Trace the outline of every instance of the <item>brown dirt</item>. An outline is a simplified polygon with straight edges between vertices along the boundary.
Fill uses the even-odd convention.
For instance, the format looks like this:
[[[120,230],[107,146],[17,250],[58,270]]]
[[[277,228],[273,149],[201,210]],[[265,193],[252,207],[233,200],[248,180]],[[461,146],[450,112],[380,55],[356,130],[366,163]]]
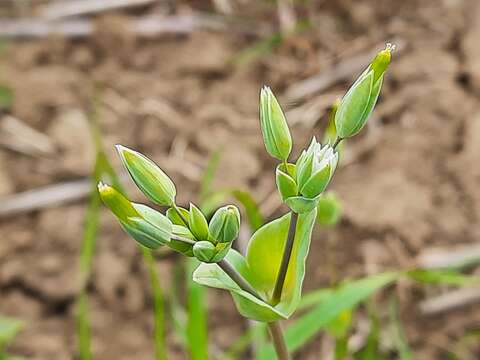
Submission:
[[[480,4],[474,0],[445,0],[365,1],[343,0],[299,5],[298,12],[311,18],[315,27],[293,37],[267,56],[261,56],[246,66],[231,65],[232,57],[255,40],[232,32],[196,32],[188,36],[168,36],[153,40],[136,39],[125,30],[126,14],[99,18],[100,29],[92,40],[69,41],[60,38],[9,43],[7,56],[2,59],[2,77],[16,92],[11,114],[48,135],[57,149],[52,158],[30,157],[0,148],[0,194],[5,195],[90,174],[94,154],[88,128],[88,117],[96,83],[103,83],[101,118],[107,148],[118,166],[112,144],[120,143],[140,149],[163,165],[179,184],[179,202],[186,202],[195,196],[202,171],[214,150],[225,148],[215,185],[245,187],[264,198],[273,188],[273,161],[265,155],[258,125],[258,87],[267,82],[280,95],[290,84],[323,71],[330,65],[396,36],[406,42],[406,50],[394,57],[374,119],[375,126],[348,146],[346,157],[362,147],[361,155],[337,172],[333,186],[342,200],[344,212],[340,225],[334,229],[316,231],[308,264],[306,289],[313,289],[336,279],[409,266],[420,251],[431,246],[451,246],[478,243],[480,206],[478,155],[480,151],[480,49]],[[78,291],[78,262],[85,205],[81,202],[0,220],[0,313],[24,319],[26,327],[10,348],[13,353],[43,359],[66,359],[74,357],[74,298]],[[134,243],[126,238],[113,218],[105,212],[90,287],[94,353],[97,359],[153,359],[152,326],[148,280]],[[402,317],[416,359],[440,359],[466,331],[480,325],[480,313],[472,307],[433,317],[421,316],[417,302],[440,291],[436,288],[400,285]],[[241,322],[228,295],[211,290],[209,303],[212,344],[223,350],[242,332]],[[320,135],[325,123],[325,112],[320,112],[314,125],[294,119],[295,152],[304,147],[313,133]],[[253,3],[237,13],[275,26],[275,9]],[[326,342],[322,336],[298,354],[297,359],[318,359]],[[340,83],[315,96],[320,100],[342,94],[348,84]],[[173,334],[169,334],[169,347],[174,359],[187,358]],[[169,279],[175,258],[157,262],[163,279]],[[210,10],[209,2],[192,2],[191,6]],[[142,10],[146,12],[165,11],[160,5]],[[181,168],[174,162],[179,158],[187,164]],[[303,106],[295,102],[286,108]]]

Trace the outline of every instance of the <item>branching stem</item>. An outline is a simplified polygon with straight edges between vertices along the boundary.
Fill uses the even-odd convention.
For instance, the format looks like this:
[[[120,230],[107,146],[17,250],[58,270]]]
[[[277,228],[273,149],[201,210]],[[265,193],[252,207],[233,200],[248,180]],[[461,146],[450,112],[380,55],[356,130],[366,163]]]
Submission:
[[[272,297],[270,303],[274,306],[280,302],[285,281],[292,252],[294,243],[297,224],[298,219],[298,215],[296,212],[292,212],[290,222],[289,229],[287,237],[279,270],[277,276],[275,285]]]

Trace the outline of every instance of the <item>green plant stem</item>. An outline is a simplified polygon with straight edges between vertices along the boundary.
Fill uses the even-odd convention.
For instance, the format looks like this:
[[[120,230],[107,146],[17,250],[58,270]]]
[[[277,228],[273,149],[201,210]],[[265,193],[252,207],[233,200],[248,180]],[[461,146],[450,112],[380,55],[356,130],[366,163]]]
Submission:
[[[217,263],[220,268],[243,290],[249,293],[258,299],[264,301],[258,293],[244,277],[234,269],[231,265],[226,259],[223,259]]]
[[[285,281],[292,252],[295,238],[296,229],[298,218],[298,214],[292,211],[287,239],[285,245],[281,262],[276,281],[272,297],[270,303],[274,306],[280,302]]]
[[[171,237],[171,239],[183,242],[188,244],[193,245],[195,244],[195,241],[190,239],[179,236],[172,234]]]
[[[269,332],[270,332],[273,344],[279,360],[289,360],[290,358],[285,340],[279,321],[276,322],[268,323]]]
[[[332,147],[334,148],[332,149],[336,149],[336,148],[340,143],[340,142],[344,139],[337,136],[335,141]]]

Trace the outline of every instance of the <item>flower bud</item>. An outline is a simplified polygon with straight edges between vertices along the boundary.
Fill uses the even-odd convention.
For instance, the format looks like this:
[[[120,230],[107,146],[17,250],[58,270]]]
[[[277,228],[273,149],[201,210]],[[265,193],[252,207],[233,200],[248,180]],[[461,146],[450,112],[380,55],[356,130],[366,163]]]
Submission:
[[[238,236],[240,225],[240,214],[236,206],[232,205],[228,205],[220,208],[215,212],[209,224],[209,228],[210,238],[214,243],[230,243]]]
[[[189,227],[191,231],[197,240],[208,240],[209,230],[207,221],[205,217],[201,211],[195,205],[191,203],[190,208],[188,220],[189,222]]]
[[[155,249],[162,245],[169,243],[172,235],[172,224],[169,219],[160,213],[144,205],[132,203],[121,194],[113,188],[100,182],[98,186],[99,193],[101,198],[105,204],[114,214],[118,219],[125,231],[143,246],[151,249]]]
[[[262,133],[267,152],[272,156],[282,161],[286,161],[291,151],[292,143],[290,132],[283,112],[278,102],[270,88],[265,86],[261,89],[260,96],[260,116]]]
[[[391,44],[387,44],[386,48],[378,53],[366,70],[362,73],[343,98],[335,116],[335,122],[337,134],[340,138],[347,138],[355,135],[362,129],[371,113],[377,101],[383,81],[383,76],[391,60],[391,53],[394,48]]]
[[[337,224],[339,219],[341,215],[341,204],[337,196],[333,192],[329,192],[322,195],[318,201],[317,210],[317,221],[320,225],[325,226],[333,226]]]
[[[214,244],[208,241],[199,241],[194,244],[193,249],[193,253],[196,258],[201,261],[207,263],[214,263],[218,262],[224,258],[227,254],[231,247],[231,243],[227,244],[228,243],[222,243]]]
[[[175,201],[176,191],[175,185],[167,175],[152,161],[142,154],[133,150],[127,148],[121,145],[116,145],[117,150],[119,153],[123,163],[133,180],[142,192],[150,199],[154,202],[160,205],[167,206],[173,205]]]
[[[215,244],[212,243],[208,241],[199,241],[194,244],[193,249],[193,253],[196,258],[201,261],[209,263],[216,253]]]
[[[301,195],[307,198],[312,199],[316,197],[324,191],[335,171],[338,161],[338,153],[329,145],[322,146],[314,137],[309,147],[306,152],[304,151],[297,162],[296,174],[297,176],[297,183]]]

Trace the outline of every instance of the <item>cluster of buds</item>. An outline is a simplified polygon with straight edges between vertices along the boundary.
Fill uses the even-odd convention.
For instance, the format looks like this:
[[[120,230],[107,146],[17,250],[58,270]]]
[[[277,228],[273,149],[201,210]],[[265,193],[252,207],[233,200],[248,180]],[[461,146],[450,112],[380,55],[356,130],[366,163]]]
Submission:
[[[322,146],[314,137],[308,149],[303,151],[295,164],[287,162],[292,146],[291,137],[284,114],[270,88],[265,87],[261,89],[260,100],[260,115],[262,131],[267,152],[282,162],[276,169],[276,178],[277,186],[283,201],[296,213],[306,213],[316,207],[319,198],[331,179],[338,162],[338,154],[329,144]]]
[[[276,170],[276,183],[283,201],[293,211],[297,213],[309,212],[316,207],[321,196],[330,181],[338,163],[338,153],[335,148],[341,140],[356,135],[365,125],[377,101],[383,81],[383,77],[391,59],[391,53],[395,46],[387,44],[386,48],[378,53],[367,68],[351,87],[339,103],[335,104],[333,114],[336,141],[334,145],[326,144],[322,146],[314,137],[309,147],[301,153],[296,163],[287,163],[292,147],[291,137],[284,113],[269,87],[263,87],[260,96],[260,116],[262,132],[266,149],[269,154],[281,161]]]
[[[220,261],[226,256],[239,232],[240,224],[240,215],[238,209],[232,205],[218,208],[209,223],[199,208],[191,203],[189,210],[179,207],[175,204],[176,190],[174,183],[155,163],[140,153],[119,145],[117,149],[124,165],[131,177],[138,187],[150,200],[159,205],[169,207],[165,215],[147,206],[131,202],[111,186],[99,183],[98,187],[99,193],[104,203],[115,215],[125,231],[141,245],[151,249],[156,249],[162,245],[166,245],[175,250],[187,256],[194,256],[203,262],[212,263]]]

